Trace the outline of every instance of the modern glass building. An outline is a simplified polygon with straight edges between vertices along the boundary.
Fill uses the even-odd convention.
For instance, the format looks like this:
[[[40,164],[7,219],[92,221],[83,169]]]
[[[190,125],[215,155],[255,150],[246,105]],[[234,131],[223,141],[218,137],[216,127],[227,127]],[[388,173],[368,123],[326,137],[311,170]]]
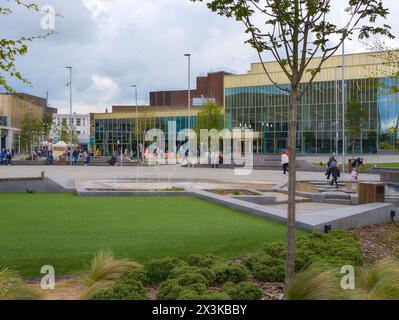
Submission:
[[[391,92],[392,86],[399,85],[398,79],[388,75],[393,71],[387,69],[375,55],[365,54],[358,54],[345,56],[345,105],[342,104],[342,61],[340,56],[333,57],[326,63],[314,82],[304,96],[299,107],[298,120],[297,152],[305,154],[327,154],[337,150],[342,151],[343,137],[343,116],[346,112],[349,103],[355,94],[357,101],[361,102],[368,115],[367,119],[362,123],[362,132],[356,139],[354,146],[356,154],[371,154],[375,153],[389,142],[389,130],[397,125],[399,113],[399,95]],[[288,133],[288,118],[289,98],[288,93],[279,89],[271,83],[260,64],[252,64],[251,69],[247,74],[225,76],[225,108],[226,126],[230,128],[250,128],[254,130],[257,140],[254,144],[254,150],[260,153],[273,153],[280,152],[287,148]],[[283,88],[288,88],[287,80],[276,62],[264,63],[275,81]],[[352,153],[352,140],[346,126],[345,137],[346,153]],[[309,75],[306,75],[304,80],[308,81]],[[300,88],[305,88],[305,81]]]
[[[337,149],[341,154],[345,140],[346,153],[350,155],[353,146],[356,154],[375,154],[393,144],[394,138],[393,133],[399,122],[399,94],[392,93],[392,86],[399,86],[398,78],[391,76],[392,70],[383,64],[377,54],[364,53],[345,56],[345,70],[343,78],[342,56],[334,56],[327,61],[302,99],[298,111],[298,120],[297,151],[302,154],[329,154]],[[261,64],[253,63],[248,73],[239,75],[225,74],[223,82],[224,91],[225,127],[229,129],[252,129],[254,133],[254,153],[279,153],[287,148],[289,98],[288,93],[277,88],[267,77]],[[136,150],[137,130],[140,143],[144,138],[144,132],[153,128],[162,129],[167,136],[167,121],[176,121],[177,131],[188,128],[188,111],[186,106],[140,106],[136,115],[134,106],[114,106],[112,113],[92,114],[91,123],[91,139],[96,149],[107,155],[123,147],[123,150]],[[349,101],[359,101],[367,112],[367,118],[362,123],[362,132],[356,137],[353,145],[347,122],[343,133],[343,117],[347,113]],[[282,88],[289,88],[287,79],[277,62],[266,62],[265,66],[274,80]],[[190,128],[195,128],[196,116],[202,106],[192,106]],[[301,89],[305,87],[311,75],[306,72]],[[315,68],[319,62],[316,57],[309,66],[309,69]]]
[[[114,107],[112,113],[96,114],[91,114],[92,132],[92,137],[94,137],[94,149],[103,155],[109,155],[118,150],[127,150],[128,152],[137,150],[137,142],[144,144],[145,133],[151,129],[159,129],[163,131],[165,135],[166,145],[168,141],[168,122],[176,122],[176,132],[187,129],[189,120],[187,107],[159,107],[139,106],[137,115],[135,112],[135,107]],[[191,111],[190,118],[190,128],[195,128],[196,122],[196,116],[199,109],[194,107]]]

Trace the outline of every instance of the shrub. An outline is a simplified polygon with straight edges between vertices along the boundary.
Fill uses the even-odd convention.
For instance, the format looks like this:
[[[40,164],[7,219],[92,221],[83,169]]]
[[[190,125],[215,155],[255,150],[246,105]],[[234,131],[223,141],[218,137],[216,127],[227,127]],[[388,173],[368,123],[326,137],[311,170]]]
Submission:
[[[174,258],[165,258],[161,259],[151,260],[145,268],[147,273],[147,279],[149,283],[159,283],[166,280],[169,276],[172,270],[176,267],[184,265],[184,262],[178,259]]]
[[[231,300],[230,296],[226,293],[222,292],[217,292],[209,290],[205,291],[204,293],[200,294],[198,292],[191,290],[187,289],[189,290],[185,290],[179,295],[179,300],[209,300]]]
[[[275,258],[265,253],[257,253],[244,258],[243,263],[251,272],[257,279],[269,282],[283,282],[285,275],[285,261],[281,259]]]
[[[247,280],[249,272],[247,268],[240,264],[226,263],[220,263],[214,266],[213,270],[215,271],[216,277],[216,282],[219,283],[233,282],[234,283],[242,282]]]
[[[197,283],[186,286],[180,285],[177,279],[171,279],[162,283],[159,289],[157,297],[160,300],[190,300],[189,296],[195,297],[200,296],[205,294],[208,290],[206,285],[202,283]],[[186,299],[181,299],[183,295]]]
[[[12,271],[7,268],[5,268],[0,271],[0,300],[39,300],[41,297],[39,290],[29,287],[22,279],[18,274]]]
[[[259,300],[261,299],[263,294],[262,291],[257,284],[250,282],[241,282],[237,284],[235,284],[230,282],[226,284],[225,283],[224,289],[226,293],[230,296],[232,300]]]
[[[198,255],[191,255],[188,260],[188,264],[191,266],[193,266],[201,268],[209,268],[213,266],[217,263],[221,261],[221,258],[211,255],[202,256]]]
[[[334,266],[339,266],[348,265],[359,266],[363,265],[363,259],[360,244],[354,235],[341,231],[334,231],[327,234],[315,233],[309,235],[298,240],[298,254],[304,262],[302,268],[310,266],[319,260],[323,260]]]
[[[188,273],[196,273],[200,274],[205,277],[208,283],[208,284],[213,283],[214,283],[216,279],[216,275],[214,271],[212,269],[206,268],[202,268],[191,266],[182,266],[176,268],[172,270],[170,276],[168,277],[172,279],[178,277],[183,274]]]
[[[287,292],[287,300],[344,300],[350,298],[349,291],[342,289],[340,285],[341,281],[338,270],[336,269],[332,269],[322,272],[320,267],[313,266],[297,274]]]
[[[127,282],[120,280],[115,283],[111,289],[101,290],[93,295],[92,300],[147,300],[148,298],[147,293],[141,282],[135,280],[129,279]]]
[[[144,268],[140,268],[136,269],[131,269],[125,272],[121,277],[121,281],[135,280],[145,284],[147,283],[147,274]]]
[[[171,279],[162,283],[160,287],[158,292],[157,297],[160,300],[176,300],[180,297],[179,296],[184,289],[185,288],[177,283],[179,282],[175,279]]]
[[[141,266],[135,262],[131,262],[125,259],[119,260],[114,258],[111,252],[100,251],[93,259],[90,266],[87,271],[87,275],[85,276],[84,281],[86,288],[81,296],[81,299],[88,299],[94,295],[98,291],[111,288],[117,279],[118,280],[127,270],[141,268]]]
[[[297,244],[295,266],[297,273],[312,265],[323,265],[329,268],[332,266],[340,267],[346,265],[360,266],[363,264],[362,253],[359,242],[354,235],[341,231],[334,231],[328,234],[314,233],[305,236],[298,239]],[[284,280],[286,251],[286,246],[282,243],[275,243],[265,246],[261,251],[244,258],[243,263],[251,272],[255,277],[261,280],[271,282],[281,282]]]
[[[178,284],[185,287],[185,286],[189,286],[195,284],[202,284],[206,285],[208,282],[206,278],[201,274],[194,272],[188,272],[190,273],[186,273],[179,275],[176,279]]]

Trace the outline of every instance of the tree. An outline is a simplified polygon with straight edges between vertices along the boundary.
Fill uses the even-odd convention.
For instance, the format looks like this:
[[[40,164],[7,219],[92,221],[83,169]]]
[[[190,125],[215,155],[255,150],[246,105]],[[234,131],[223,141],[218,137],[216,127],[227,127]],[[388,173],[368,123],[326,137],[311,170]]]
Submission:
[[[149,111],[142,109],[142,110],[139,114],[139,118],[137,119],[132,119],[131,126],[131,139],[133,144],[136,144],[136,139],[138,139],[139,143],[143,143],[145,139],[145,136],[148,130],[155,128],[156,123],[155,119],[151,114]]]
[[[68,126],[67,127],[66,123],[62,123],[61,127],[62,128],[58,129],[58,134],[59,140],[65,142],[65,143],[69,143],[70,137]]]
[[[390,132],[392,136],[392,145],[393,149],[395,149],[397,148],[397,144],[399,133],[399,115],[397,116],[396,125],[388,130],[388,132]]]
[[[364,39],[377,34],[393,37],[387,25],[377,26],[377,18],[386,18],[390,12],[383,5],[383,0],[348,0],[348,4],[351,8],[351,13],[345,24],[341,26],[335,24],[338,19],[332,15],[332,0],[207,0],[206,2],[209,9],[223,16],[235,19],[243,24],[249,37],[247,41],[256,51],[268,79],[281,90],[290,95],[289,112],[289,126],[288,143],[290,155],[288,221],[286,276],[286,289],[294,276],[295,252],[295,229],[296,225],[295,206],[296,182],[296,151],[297,129],[297,112],[299,103],[321,69],[326,60],[336,53],[344,41],[352,35],[356,29],[360,28],[359,38]],[[290,86],[289,88],[282,86],[267,69],[263,62],[265,52],[271,54],[278,63]],[[338,41],[334,43],[330,40],[334,37],[338,37]],[[316,55],[320,55],[319,61],[314,59]],[[204,0],[190,0],[196,2],[204,2]],[[315,66],[311,65],[315,60]]]
[[[25,114],[25,115],[22,120],[21,125],[20,138],[22,147],[27,151],[33,146],[35,138],[42,135],[42,124],[41,119],[32,114]]]
[[[388,46],[382,41],[377,41],[368,46],[369,50],[373,51],[370,55],[378,59],[386,67],[382,70],[378,71],[383,72],[384,76],[395,80],[397,81],[392,81],[388,84],[384,81],[379,81],[378,86],[381,90],[381,94],[390,95],[399,94],[399,53],[397,49],[392,48]],[[392,139],[387,139],[382,145],[390,148],[388,140],[392,140],[392,146],[394,149],[397,147],[397,143],[399,128],[399,114],[394,125],[385,132],[392,136]],[[381,138],[384,138],[384,133],[382,133]]]
[[[46,35],[39,36],[23,37],[16,39],[12,39],[0,38],[0,88],[4,88],[7,92],[12,92],[13,90],[9,85],[7,81],[7,76],[18,79],[24,83],[30,85],[30,82],[25,78],[22,75],[16,68],[15,63],[17,57],[27,54],[28,50],[27,43],[31,42],[36,39],[45,38],[54,32],[51,32]],[[22,6],[29,10],[40,12],[41,11],[38,5],[34,3],[29,3],[19,0],[10,0],[7,2],[13,2],[18,5]],[[0,15],[11,15],[13,12],[12,8],[9,6],[0,5]]]
[[[346,114],[345,116],[346,120],[346,124],[350,138],[352,142],[352,157],[355,158],[355,151],[356,139],[360,138],[362,131],[363,124],[368,120],[368,112],[364,108],[361,102],[359,102],[358,96],[357,92],[353,92],[350,100],[347,106]]]
[[[42,121],[42,133],[45,139],[49,139],[48,138],[50,135],[53,124],[53,115],[51,112],[47,111],[46,110],[43,114]]]
[[[217,104],[213,102],[207,102],[198,113],[197,117],[195,130],[199,139],[200,135],[200,130],[203,129],[212,130],[210,129],[215,129],[219,131],[223,129],[223,108]]]

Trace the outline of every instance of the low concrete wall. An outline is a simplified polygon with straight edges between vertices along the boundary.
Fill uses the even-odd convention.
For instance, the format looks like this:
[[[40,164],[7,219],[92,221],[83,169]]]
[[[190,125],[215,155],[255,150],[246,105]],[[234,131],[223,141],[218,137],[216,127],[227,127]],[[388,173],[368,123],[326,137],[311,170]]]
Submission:
[[[244,201],[256,204],[263,205],[271,204],[275,204],[277,200],[277,198],[272,196],[234,196],[233,198],[235,199]]]
[[[388,223],[392,221],[391,215],[391,211],[393,211],[397,214],[393,221],[399,222],[399,214],[398,210],[394,205],[387,203],[374,203],[370,204],[337,209],[326,212],[321,212],[317,214],[309,214],[305,215],[300,219],[309,226],[309,231],[324,232],[325,225],[331,225],[332,229],[340,229],[345,230],[363,227],[368,225]]]

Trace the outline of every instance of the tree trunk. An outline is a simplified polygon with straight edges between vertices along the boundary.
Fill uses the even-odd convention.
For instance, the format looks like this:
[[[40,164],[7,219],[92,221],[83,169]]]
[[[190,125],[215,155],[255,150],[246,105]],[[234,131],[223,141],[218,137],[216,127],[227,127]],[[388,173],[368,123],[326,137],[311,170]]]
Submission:
[[[290,97],[289,120],[288,148],[289,152],[289,178],[288,211],[287,234],[287,253],[286,262],[285,285],[285,294],[289,287],[295,274],[295,259],[296,237],[296,206],[295,202],[296,194],[296,151],[297,129],[297,120],[298,98],[299,91],[298,87],[293,87]]]

